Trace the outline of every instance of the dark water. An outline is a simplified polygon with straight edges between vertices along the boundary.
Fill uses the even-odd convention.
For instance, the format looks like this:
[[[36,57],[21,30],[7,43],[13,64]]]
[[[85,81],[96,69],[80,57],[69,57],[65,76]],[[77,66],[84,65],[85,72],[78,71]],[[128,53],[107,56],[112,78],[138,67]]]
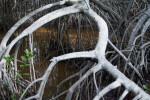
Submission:
[[[53,71],[52,71],[50,76],[49,77],[49,81],[48,79],[47,84],[45,90],[44,97],[43,97],[44,99],[42,100],[49,99],[52,94],[53,94],[54,90],[59,83],[66,78],[73,74],[78,70],[76,69],[71,68],[71,65],[66,63],[67,62],[60,62],[54,67]],[[51,62],[47,60],[44,62],[42,62],[40,66],[37,64],[35,64],[36,73],[38,76],[42,76],[50,63]],[[69,81],[62,85],[63,86],[59,89],[62,91],[64,91],[68,89],[73,83],[75,79],[74,79],[70,81]]]
[[[46,54],[45,56],[45,51],[43,51],[43,46],[46,49],[45,45],[47,41],[46,40],[50,32],[51,31],[44,29],[46,28],[39,28],[34,34],[34,57],[35,55],[34,64],[37,78],[42,77],[42,76],[45,72],[51,62],[50,61],[51,57],[57,55],[55,51],[49,51],[47,56]],[[54,90],[59,83],[66,78],[73,74],[77,72],[77,69],[71,68],[71,65],[69,63],[65,62],[61,62],[57,63],[50,75],[48,80],[47,83],[44,94],[43,99],[43,100],[47,100],[50,99],[51,95],[52,95]],[[21,56],[25,56],[24,51],[27,47],[28,49],[28,41],[26,39],[28,38],[26,38],[21,46],[19,50],[18,58],[20,61]],[[61,91],[65,91],[67,89],[72,85],[75,80],[74,78],[73,80],[69,81],[64,84],[63,85],[60,89]],[[22,73],[30,73],[29,70],[29,68],[24,68],[22,71]],[[0,32],[0,39],[1,41],[4,36],[5,32]],[[26,76],[25,79],[30,80],[30,78]],[[13,49],[11,52],[13,53]],[[18,62],[18,66],[19,68],[19,64]]]
[[[33,35],[34,39],[33,47],[34,51],[34,57],[35,55],[34,64],[37,78],[41,77],[44,73],[48,67],[51,62],[50,61],[51,58],[58,55],[57,50],[49,50],[49,48],[51,40],[54,40],[58,38],[52,38],[52,36],[53,34],[53,37],[57,37],[57,29],[54,29],[48,30],[45,28],[41,27],[35,31]],[[60,82],[71,75],[72,75],[78,71],[79,70],[71,67],[73,66],[69,63],[67,62],[59,62],[54,68],[49,77],[49,79],[46,86],[44,96],[43,95],[43,100],[46,100],[50,99],[51,95],[54,94],[54,91],[53,91]],[[80,37],[83,38],[81,42],[82,42],[82,47],[84,44],[85,48],[87,46],[92,46],[97,42],[92,40],[97,40],[96,35],[92,35],[94,34],[90,31],[89,30],[87,35],[87,30],[81,30],[81,34]],[[26,37],[23,42],[19,50],[18,59],[20,59],[20,57],[24,55],[24,50],[28,48],[29,48],[29,44],[28,37]],[[68,30],[69,33],[70,43],[72,43],[76,45],[77,42],[78,44],[77,38],[78,40],[77,34],[77,30],[71,29]],[[64,91],[68,89],[76,80],[75,78],[73,79],[68,81],[62,85],[59,91],[63,92]],[[29,74],[29,68],[27,68],[22,71]],[[2,39],[4,34],[0,34],[0,40]],[[31,79],[28,77],[24,77],[29,80]],[[64,99],[64,96],[62,96],[62,100]],[[51,48],[53,48],[52,46]]]

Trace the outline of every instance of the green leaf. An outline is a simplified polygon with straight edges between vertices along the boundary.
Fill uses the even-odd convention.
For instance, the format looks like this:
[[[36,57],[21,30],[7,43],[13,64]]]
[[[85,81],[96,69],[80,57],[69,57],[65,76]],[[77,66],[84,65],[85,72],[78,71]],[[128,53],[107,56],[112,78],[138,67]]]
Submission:
[[[26,96],[28,92],[26,91],[24,95],[24,98]],[[19,96],[21,96],[23,93],[24,92],[20,92]],[[23,89],[23,91],[24,91],[24,90]]]
[[[146,85],[148,86],[144,85],[143,88],[146,92],[150,91],[150,85]]]
[[[25,66],[30,66],[30,64],[25,64]]]
[[[31,64],[22,64],[24,65],[21,65],[19,66],[23,68],[30,65]]]
[[[19,74],[20,72],[18,69],[17,73]]]
[[[9,57],[4,57],[4,58],[7,62],[9,59]]]
[[[4,85],[3,83],[3,88],[6,89],[8,89],[9,85],[7,81]]]
[[[20,78],[20,71],[18,70],[16,75],[16,79]]]
[[[10,63],[6,62],[5,65],[10,65]]]
[[[33,51],[31,51],[30,50],[29,55],[33,53]]]
[[[34,58],[34,56],[30,56],[29,55],[28,60],[30,60]]]
[[[28,61],[27,60],[25,56],[21,56],[22,61],[24,62]]]
[[[26,66],[24,65],[20,65],[20,67],[24,68]]]
[[[15,83],[22,83],[19,81],[15,81]]]
[[[10,59],[11,61],[14,57],[14,54],[10,55]]]
[[[20,74],[17,74],[16,77],[16,79],[20,78]]]
[[[5,60],[9,62],[13,59],[14,55],[14,54],[11,55],[7,57],[4,57]]]
[[[28,73],[23,73],[22,75],[27,76],[31,75]]]
[[[24,52],[26,53],[26,56],[29,56],[30,54],[29,50],[27,49],[26,48]]]
[[[14,100],[16,99],[15,93],[12,93],[11,95],[11,99]]]
[[[11,68],[7,68],[8,72],[9,71],[13,70]]]
[[[15,78],[10,78],[14,81],[15,81]]]
[[[145,86],[144,84],[143,89],[147,90],[148,89],[146,85]]]

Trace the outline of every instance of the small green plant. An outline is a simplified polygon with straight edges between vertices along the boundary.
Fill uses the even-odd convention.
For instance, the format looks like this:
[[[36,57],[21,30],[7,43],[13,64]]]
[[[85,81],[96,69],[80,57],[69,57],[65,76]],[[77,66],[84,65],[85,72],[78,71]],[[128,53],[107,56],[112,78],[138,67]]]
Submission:
[[[7,57],[4,57],[4,58],[6,61],[6,63],[4,64],[9,65],[10,65],[10,63],[12,60],[14,56],[14,54],[11,55]]]
[[[19,96],[22,96],[23,92],[20,92]],[[24,97],[27,95],[27,92],[25,92]],[[24,91],[24,90],[23,89],[23,91]]]
[[[16,79],[20,78],[20,74],[21,75],[19,70],[18,70],[16,75]]]
[[[25,52],[25,56],[21,56],[21,59],[23,63],[23,64],[19,66],[22,68],[24,68],[30,65],[29,62],[29,61],[35,57],[32,55],[33,51],[28,51],[30,50],[26,49],[23,51]],[[28,76],[30,74],[28,73],[22,73],[23,76]]]
[[[33,51],[28,51],[30,50],[26,49],[23,51],[25,52],[25,56],[21,56],[21,61],[24,63],[19,66],[24,69],[26,67],[30,65],[29,62],[29,61],[35,57],[32,55]],[[11,55],[7,57],[5,57],[3,58],[7,61],[6,62],[5,64],[9,66],[13,58],[14,58],[14,54]],[[30,74],[28,73],[22,73],[22,75],[20,70],[18,70],[15,78],[17,79],[20,78],[20,75],[27,76]],[[13,69],[11,68],[6,68],[10,71]],[[14,80],[14,79],[13,78],[13,80]],[[15,81],[16,81],[16,80],[15,79]]]
[[[27,56],[21,56],[21,58],[24,63],[25,64],[20,65],[20,67],[24,68],[25,67],[31,65],[27,62],[34,58],[34,56],[32,56],[33,51],[29,51],[28,49],[24,49],[26,50],[24,51],[26,55]]]
[[[23,51],[25,52],[25,56],[21,56],[21,61],[24,63],[19,66],[23,69],[28,66],[30,65],[29,62],[30,60],[34,58],[34,56],[32,56],[33,51],[28,51],[30,50],[26,49]],[[26,76],[31,75],[28,73],[22,73],[22,75],[20,71],[17,71],[16,79],[17,79],[21,76],[19,75]]]
[[[16,96],[15,93],[12,93],[11,96],[11,100],[16,100]]]
[[[3,83],[3,87],[6,91],[7,90],[9,86],[8,82],[4,84]]]
[[[26,49],[23,51],[25,52],[25,56],[21,56],[21,61],[24,63],[20,65],[20,68],[23,69],[28,66],[30,66],[30,60],[34,58],[33,54],[32,56],[33,51],[28,51],[30,50]],[[16,73],[15,78],[12,78],[12,79],[16,84],[21,82],[19,81],[18,80],[22,74],[22,76],[27,76],[31,74],[27,73],[22,73],[21,70],[18,70]],[[9,71],[12,71],[12,69],[10,65],[11,65],[11,61],[13,60],[14,56],[14,54],[11,55],[7,57],[4,57],[4,58],[6,61],[5,65],[6,64],[8,66],[10,67],[6,69]],[[16,100],[16,94],[14,93],[12,93],[10,98],[12,99],[10,100]],[[7,90],[9,86],[8,82],[7,84],[6,82],[3,86],[3,88]],[[21,92],[20,95],[22,94]]]
[[[143,88],[146,92],[149,92],[150,90],[150,85],[146,85],[148,86],[144,85]]]

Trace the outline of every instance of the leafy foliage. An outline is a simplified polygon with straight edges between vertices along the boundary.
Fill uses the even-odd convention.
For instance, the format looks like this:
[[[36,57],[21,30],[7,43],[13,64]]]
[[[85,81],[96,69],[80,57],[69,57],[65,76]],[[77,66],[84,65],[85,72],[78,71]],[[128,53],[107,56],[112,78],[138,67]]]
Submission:
[[[23,51],[25,52],[25,56],[21,56],[21,62],[24,63],[19,66],[22,70],[17,70],[15,77],[16,78],[11,78],[16,84],[20,83],[20,79],[19,81],[20,76],[28,76],[31,74],[27,73],[22,73],[21,71],[26,67],[30,66],[30,60],[35,58],[34,57],[33,54],[32,56],[33,51],[28,51],[30,50],[26,49]],[[5,65],[9,66],[8,67],[7,70],[10,71],[14,71],[11,65],[11,62],[14,58],[14,54],[11,55],[7,57],[4,57],[4,58],[6,61]],[[10,97],[11,99],[12,100],[16,100],[16,95],[18,94],[12,93]],[[4,89],[7,90],[9,86],[8,82],[7,84],[6,82],[3,86]],[[21,92],[20,95],[22,94]]]
[[[11,55],[7,57],[4,57],[4,58],[6,61],[6,63],[4,64],[9,65],[10,65],[10,63],[12,60],[14,56],[14,54]]]
[[[148,86],[144,85],[143,88],[146,92],[149,92],[150,90],[150,85],[146,85]]]

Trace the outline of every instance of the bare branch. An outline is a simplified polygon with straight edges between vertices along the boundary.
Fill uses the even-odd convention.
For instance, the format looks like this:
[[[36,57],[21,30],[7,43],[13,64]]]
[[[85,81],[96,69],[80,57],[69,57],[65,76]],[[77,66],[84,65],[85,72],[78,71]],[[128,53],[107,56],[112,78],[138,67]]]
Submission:
[[[44,16],[39,19],[26,29],[16,38],[10,43],[8,47],[6,52],[6,56],[7,56],[12,48],[16,43],[17,42],[21,39],[29,34],[31,34],[37,29],[43,25],[51,21],[52,20],[65,15],[73,13],[77,13],[81,11],[80,10],[76,8],[75,9],[76,5],[74,5],[69,7],[68,7],[57,10],[50,13]]]
[[[68,59],[77,58],[95,58],[96,57],[94,49],[93,51],[79,52],[77,52],[65,54],[64,55],[52,58],[51,61],[60,61]]]
[[[96,72],[102,69],[102,68],[101,64],[99,64],[94,66],[84,74],[80,79],[69,88],[66,98],[66,100],[71,100],[74,89],[85,79],[91,74],[94,72]]]
[[[40,8],[39,8],[32,12],[27,15],[21,19],[13,26],[12,27],[6,34],[3,39],[0,45],[0,51],[2,51],[2,49],[6,48],[6,43],[7,45],[8,40],[11,36],[16,30],[17,28],[30,18],[36,14],[46,9],[50,8],[54,6],[61,5],[63,5],[65,2],[64,3],[61,1],[51,4],[49,4]]]
[[[124,100],[125,96],[127,95],[129,91],[127,90],[125,90],[119,99],[120,100]]]
[[[101,91],[100,92],[98,95],[97,94],[93,100],[99,100],[100,98],[111,90],[116,88],[122,85],[121,84],[119,81],[119,79],[116,80],[116,81],[107,86]]]

